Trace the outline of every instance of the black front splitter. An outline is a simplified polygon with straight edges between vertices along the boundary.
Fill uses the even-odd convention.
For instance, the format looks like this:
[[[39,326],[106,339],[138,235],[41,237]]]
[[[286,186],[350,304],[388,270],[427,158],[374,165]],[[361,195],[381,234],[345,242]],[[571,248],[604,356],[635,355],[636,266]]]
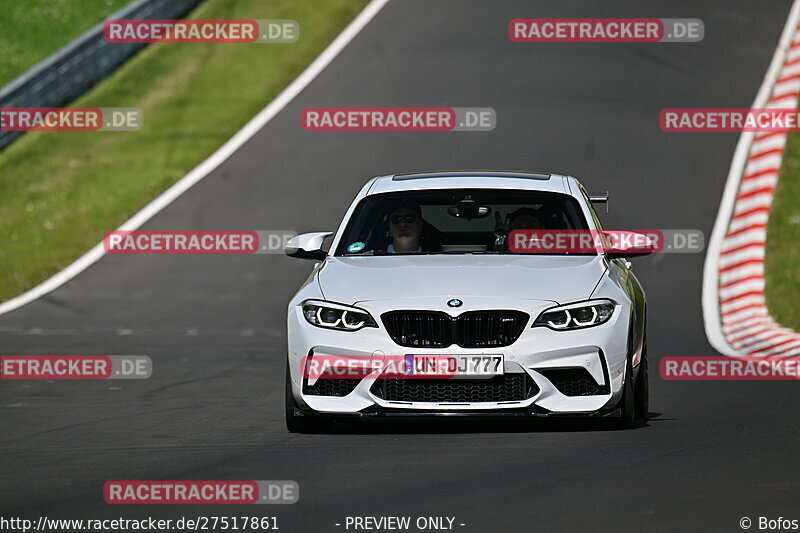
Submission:
[[[470,410],[434,411],[388,408],[373,406],[358,413],[322,413],[309,409],[295,408],[295,413],[300,416],[327,418],[350,419],[399,418],[462,418],[477,419],[530,418],[576,418],[580,419],[591,418],[615,418],[620,416],[621,412],[619,408],[591,412],[575,413],[555,413],[539,408],[502,409],[497,411],[477,410]]]

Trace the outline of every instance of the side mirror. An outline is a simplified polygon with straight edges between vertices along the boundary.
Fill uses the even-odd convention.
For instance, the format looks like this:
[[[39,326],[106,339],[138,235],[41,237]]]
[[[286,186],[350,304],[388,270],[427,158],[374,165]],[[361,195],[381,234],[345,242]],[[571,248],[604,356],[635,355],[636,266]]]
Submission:
[[[609,193],[607,190],[605,194],[594,195],[590,195],[589,198],[590,202],[594,204],[605,204],[605,213],[608,213]]]
[[[285,245],[284,250],[285,254],[291,257],[303,259],[309,259],[317,261],[322,261],[327,257],[327,253],[321,249],[323,243],[325,239],[333,234],[332,232],[312,232],[298,235],[290,239]]]
[[[652,254],[656,251],[656,247],[651,238],[644,234],[631,231],[615,231],[611,232],[604,232],[610,242],[608,248],[605,249],[606,256],[610,259],[640,257]]]

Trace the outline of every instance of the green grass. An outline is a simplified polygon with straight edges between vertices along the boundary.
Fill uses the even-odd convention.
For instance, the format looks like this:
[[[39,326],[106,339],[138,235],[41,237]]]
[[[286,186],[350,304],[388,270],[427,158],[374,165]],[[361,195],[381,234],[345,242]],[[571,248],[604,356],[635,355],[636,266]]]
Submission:
[[[300,25],[300,40],[289,44],[151,44],[100,85],[71,105],[93,107],[138,107],[144,111],[144,128],[134,132],[28,132],[0,153],[0,301],[13,297],[57,272],[102,239],[103,234],[117,226],[218,148],[308,65],[368,2],[364,0],[207,0],[191,14],[194,19],[296,19]]]
[[[765,268],[767,304],[770,314],[782,325],[800,332],[800,133],[791,133],[788,138],[779,180],[769,218],[767,232]]]
[[[0,11],[3,15],[0,23],[0,86],[3,86],[95,25],[125,5],[131,0],[0,0]]]

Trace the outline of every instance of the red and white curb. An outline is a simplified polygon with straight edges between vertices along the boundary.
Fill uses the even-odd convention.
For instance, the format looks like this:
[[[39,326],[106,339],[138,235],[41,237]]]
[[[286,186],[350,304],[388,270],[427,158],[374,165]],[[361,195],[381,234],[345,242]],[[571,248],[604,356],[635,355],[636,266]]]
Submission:
[[[771,318],[766,307],[764,265],[767,224],[788,133],[742,133],[738,142],[717,218],[709,243],[704,269],[703,292],[703,310],[706,333],[713,347],[723,354],[733,356],[787,356],[800,354],[800,334],[780,325]],[[800,0],[795,0],[772,62],[752,108],[797,109],[800,89]]]

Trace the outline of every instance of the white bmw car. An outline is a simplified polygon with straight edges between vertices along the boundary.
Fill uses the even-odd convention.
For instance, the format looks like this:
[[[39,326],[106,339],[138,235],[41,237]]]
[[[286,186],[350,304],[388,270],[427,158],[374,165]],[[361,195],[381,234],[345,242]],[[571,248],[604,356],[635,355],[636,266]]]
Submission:
[[[575,178],[563,175],[518,172],[456,171],[381,176],[367,182],[353,201],[337,231],[300,234],[288,242],[285,251],[289,256],[317,261],[310,276],[288,304],[288,360],[286,380],[286,420],[289,431],[306,431],[325,418],[407,415],[524,416],[600,416],[613,418],[615,424],[629,428],[648,416],[648,385],[645,296],[627,258],[653,252],[645,247],[529,253],[510,247],[511,232],[521,230],[598,231],[602,229],[592,203],[608,199],[589,196]],[[356,372],[342,371],[335,361],[370,361]]]

